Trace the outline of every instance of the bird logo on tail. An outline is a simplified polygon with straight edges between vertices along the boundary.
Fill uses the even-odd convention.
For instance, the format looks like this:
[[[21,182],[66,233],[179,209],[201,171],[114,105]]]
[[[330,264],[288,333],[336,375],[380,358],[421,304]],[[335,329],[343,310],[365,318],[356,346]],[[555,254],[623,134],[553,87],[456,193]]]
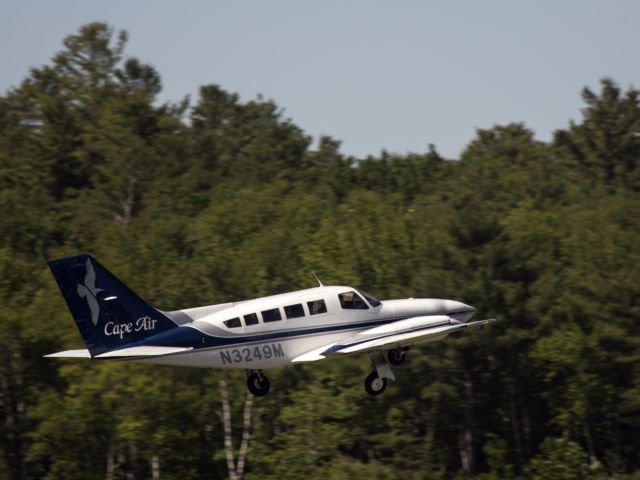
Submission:
[[[79,296],[86,299],[91,312],[91,318],[94,325],[97,325],[100,312],[100,307],[96,295],[103,290],[95,287],[96,275],[92,264],[88,258],[85,265],[86,273],[84,280],[84,284],[78,284],[77,288],[77,292]]]

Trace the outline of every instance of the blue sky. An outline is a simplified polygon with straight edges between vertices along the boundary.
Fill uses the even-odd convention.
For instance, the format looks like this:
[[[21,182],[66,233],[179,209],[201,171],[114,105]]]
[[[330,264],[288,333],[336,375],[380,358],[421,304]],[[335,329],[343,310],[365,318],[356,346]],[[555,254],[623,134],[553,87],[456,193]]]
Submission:
[[[510,122],[524,122],[542,140],[548,140],[555,129],[566,127],[570,119],[580,119],[580,91],[585,85],[597,89],[599,79],[608,75],[624,88],[640,86],[640,28],[640,2],[633,0],[598,1],[590,0],[536,1],[496,0],[474,1],[317,1],[271,0],[170,2],[145,0],[75,1],[3,1],[0,19],[0,93],[16,85],[28,74],[29,67],[45,64],[62,48],[62,39],[90,21],[103,21],[129,32],[127,53],[155,66],[163,80],[162,100],[178,101],[188,94],[195,100],[199,86],[214,83],[249,100],[260,94],[275,101],[293,121],[315,139],[324,133],[343,142],[342,152],[360,157],[379,154],[382,149],[397,153],[424,152],[430,142],[446,157],[456,158],[479,129]]]

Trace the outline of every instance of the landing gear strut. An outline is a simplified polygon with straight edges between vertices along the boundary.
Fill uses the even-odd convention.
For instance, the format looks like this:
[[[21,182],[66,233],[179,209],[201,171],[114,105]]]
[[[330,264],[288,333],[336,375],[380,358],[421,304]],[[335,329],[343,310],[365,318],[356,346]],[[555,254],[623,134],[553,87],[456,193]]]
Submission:
[[[269,391],[270,387],[270,384],[267,378],[261,370],[249,370],[247,380],[247,386],[249,390],[253,395],[258,397],[266,395]]]
[[[387,385],[387,379],[395,380],[395,377],[383,352],[370,352],[370,358],[374,367],[374,371],[369,374],[365,381],[365,389],[369,395],[379,395],[384,391]]]

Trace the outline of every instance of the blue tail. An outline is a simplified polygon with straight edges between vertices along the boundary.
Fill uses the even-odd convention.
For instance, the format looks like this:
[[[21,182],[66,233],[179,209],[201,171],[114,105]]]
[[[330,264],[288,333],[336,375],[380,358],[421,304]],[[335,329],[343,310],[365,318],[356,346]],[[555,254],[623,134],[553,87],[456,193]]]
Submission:
[[[177,324],[164,314],[147,303],[113,275],[94,258],[86,254],[54,260],[48,263],[83,339],[92,356],[126,347],[128,345],[177,327]]]

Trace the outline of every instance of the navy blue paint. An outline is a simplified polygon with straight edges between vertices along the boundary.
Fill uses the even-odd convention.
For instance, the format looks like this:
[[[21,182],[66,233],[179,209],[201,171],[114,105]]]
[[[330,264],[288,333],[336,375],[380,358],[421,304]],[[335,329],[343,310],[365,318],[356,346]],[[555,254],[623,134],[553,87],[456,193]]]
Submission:
[[[87,347],[92,356],[129,346],[159,333],[177,329],[177,324],[161,312],[147,303],[119,280],[90,255],[83,254],[76,256],[50,261],[49,266]],[[112,335],[105,334],[116,329],[127,329],[127,324],[131,324],[130,332]],[[149,317],[147,326],[152,328],[138,328],[138,324],[145,326],[144,317]],[[106,299],[117,297],[111,300]]]

